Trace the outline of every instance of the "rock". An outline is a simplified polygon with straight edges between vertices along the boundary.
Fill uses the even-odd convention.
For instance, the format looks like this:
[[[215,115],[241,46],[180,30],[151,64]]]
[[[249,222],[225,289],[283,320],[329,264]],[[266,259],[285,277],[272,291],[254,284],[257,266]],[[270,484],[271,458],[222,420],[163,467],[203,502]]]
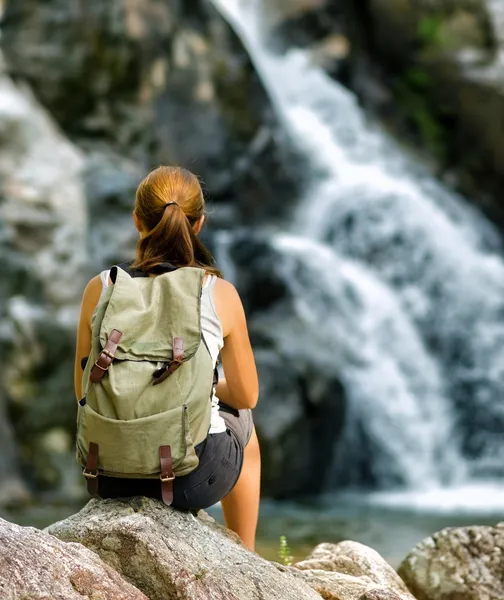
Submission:
[[[187,166],[199,174],[213,198],[234,200],[247,218],[280,215],[296,194],[298,183],[292,152],[283,141],[268,98],[240,41],[210,2],[200,0],[190,5],[149,0],[141,3],[112,0],[100,4],[51,0],[40,7],[37,0],[29,0],[21,5],[12,0],[6,6],[2,37],[11,73],[31,84],[37,95],[67,133],[88,149],[105,142],[111,150],[136,162],[144,170],[162,163],[179,163]]]
[[[81,600],[85,598],[92,600],[149,600],[146,596],[120,577],[114,570],[103,563],[96,554],[78,544],[62,542],[54,537],[30,527],[21,527],[0,519],[0,597],[4,600],[24,599],[29,600]]]
[[[404,583],[386,561],[376,552],[370,548],[356,542],[346,541],[336,544],[319,544],[307,559],[294,565],[295,568],[301,571],[301,576],[327,600],[415,600]]]
[[[288,51],[292,46],[305,48],[309,50],[311,61],[324,69],[333,77],[346,82],[350,49],[345,3],[326,0],[307,0],[289,1],[276,0],[263,5],[264,14],[262,35],[267,38],[268,46],[275,49],[280,53]]]
[[[138,239],[138,233],[134,226],[132,217],[136,188],[145,175],[142,165],[107,148],[93,148],[88,154],[84,174],[89,220],[88,240],[89,260],[96,272],[110,268],[110,266],[133,258],[135,246]]]
[[[394,592],[376,588],[368,591],[363,594],[358,600],[400,600],[401,597]]]
[[[25,85],[16,85],[6,76],[2,65],[0,72],[0,250],[2,257],[2,284],[0,290],[0,356],[3,366],[3,375],[0,385],[0,407],[9,406],[9,413],[13,416],[17,439],[23,446],[22,456],[34,481],[42,484],[59,479],[59,471],[40,450],[38,437],[47,427],[72,426],[74,421],[73,388],[72,380],[75,325],[86,274],[86,211],[84,190],[81,178],[84,161],[82,153],[62,136],[61,132]],[[14,451],[6,448],[0,455],[0,473],[4,462],[14,463]],[[12,444],[12,435],[5,423],[6,434],[0,437],[0,446]],[[2,483],[8,479],[5,471],[2,475]]]
[[[400,61],[417,52],[426,53],[436,52],[439,57],[442,53],[453,52],[470,47],[481,49],[492,45],[489,36],[490,17],[487,6],[487,0],[419,0],[372,0],[369,4],[369,14],[372,44],[376,47],[392,61]],[[398,34],[391,37],[390,30]]]
[[[346,406],[344,389],[334,373],[324,378],[319,372],[317,377],[310,376],[302,364],[294,366],[288,357],[272,349],[261,348],[260,343],[256,346],[255,357],[261,384],[261,399],[254,411],[254,420],[260,441],[262,455],[268,458],[264,462],[261,477],[262,490],[267,497],[288,498],[298,495],[313,495],[323,491],[333,459],[330,449],[343,427]],[[255,329],[251,321],[251,333]]]
[[[411,551],[400,566],[398,572],[409,588],[418,600],[502,600],[504,587],[503,555],[504,549],[504,523],[496,527],[478,526],[445,529],[424,540]]]
[[[504,138],[495,124],[504,121],[504,11],[502,3],[489,0],[420,0],[371,0],[367,10],[354,8],[354,20],[361,22],[360,51],[355,53],[357,67],[353,85],[366,102],[375,102],[369,80],[381,79],[394,93],[382,94],[378,110],[379,114],[398,125],[402,134],[416,132],[415,140],[436,157],[441,169],[457,170],[459,186],[479,204],[491,218],[504,228],[504,207],[500,194],[504,177]],[[362,77],[362,49],[366,50],[373,65]]]
[[[281,572],[273,565],[243,547],[233,535],[229,534],[203,513],[199,519],[190,512],[183,512],[168,508],[159,501],[143,498],[134,498],[124,502],[113,500],[99,501],[93,500],[76,515],[50,526],[47,531],[64,541],[81,543],[98,554],[105,562],[146,594],[149,600],[165,600],[169,598],[189,598],[193,600],[253,600],[285,600],[320,600],[320,596],[306,584],[285,572]]]

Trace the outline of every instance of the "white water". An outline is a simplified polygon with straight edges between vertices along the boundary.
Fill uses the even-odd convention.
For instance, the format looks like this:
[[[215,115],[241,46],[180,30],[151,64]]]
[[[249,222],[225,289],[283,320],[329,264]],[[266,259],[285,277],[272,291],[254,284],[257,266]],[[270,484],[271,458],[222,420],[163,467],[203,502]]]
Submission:
[[[297,49],[280,56],[270,54],[261,36],[261,0],[213,0],[239,34],[252,59],[282,123],[296,147],[308,157],[312,166],[309,190],[301,200],[288,234],[277,233],[271,244],[282,259],[280,268],[296,302],[290,313],[262,315],[256,324],[273,336],[282,353],[324,371],[331,370],[343,380],[350,407],[343,443],[335,451],[335,468],[328,483],[337,481],[339,467],[351,459],[351,449],[360,442],[355,433],[363,425],[376,450],[375,475],[384,484],[397,473],[409,487],[438,491],[443,483],[460,481],[483,470],[494,476],[502,473],[504,406],[504,266],[495,229],[465,202],[418,167],[384,133],[367,122],[353,95],[310,64],[307,53]],[[474,460],[463,458],[460,450],[462,433],[468,431],[465,448]]]

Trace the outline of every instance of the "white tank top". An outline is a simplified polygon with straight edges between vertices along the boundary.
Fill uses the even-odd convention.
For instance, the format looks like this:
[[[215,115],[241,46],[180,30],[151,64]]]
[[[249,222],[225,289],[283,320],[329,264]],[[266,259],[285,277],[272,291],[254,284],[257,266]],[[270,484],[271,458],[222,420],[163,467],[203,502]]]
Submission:
[[[220,351],[224,345],[222,327],[216,312],[213,300],[213,289],[217,278],[214,274],[207,277],[203,287],[201,301],[201,328],[204,339],[215,368]],[[218,404],[218,399],[214,391],[211,401],[212,405],[210,434],[221,433],[226,431],[226,426],[223,418],[219,415]],[[100,302],[109,283],[110,270],[105,270],[100,273],[100,277],[102,282],[102,290],[99,302]]]

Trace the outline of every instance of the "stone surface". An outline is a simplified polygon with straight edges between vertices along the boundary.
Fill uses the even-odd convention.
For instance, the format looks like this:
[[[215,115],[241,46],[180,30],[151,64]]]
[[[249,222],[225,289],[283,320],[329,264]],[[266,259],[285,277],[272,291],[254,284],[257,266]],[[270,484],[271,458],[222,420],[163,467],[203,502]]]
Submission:
[[[381,115],[393,122],[404,120],[411,130],[416,131],[415,141],[434,154],[443,168],[458,169],[458,184],[481,205],[490,217],[504,227],[504,208],[500,192],[504,178],[504,137],[501,132],[504,118],[504,4],[498,0],[420,0],[371,0],[366,11],[357,6],[353,9],[354,19],[363,25],[359,48],[365,48],[374,66],[363,76],[356,74],[355,87],[370,105],[377,104]],[[392,92],[373,95],[374,86],[368,81],[373,78],[381,80]]]
[[[281,572],[273,565],[243,547],[233,536],[223,534],[223,530],[208,517],[198,518],[191,513],[173,510],[154,500],[134,498],[126,502],[93,500],[77,514],[48,528],[48,532],[64,541],[81,543],[98,554],[104,561],[145,593],[150,600],[190,599],[195,600],[249,600],[253,599],[268,600],[320,600],[320,596],[305,583],[285,572]]]
[[[502,600],[504,594],[504,523],[496,527],[480,526],[445,529],[424,540],[411,551],[400,566],[398,572],[418,600]]]
[[[386,561],[376,552],[370,548],[356,542],[346,541],[336,544],[321,544],[315,548],[311,555],[305,560],[295,564],[294,568],[300,570],[300,575],[327,600],[415,600],[404,583]]]
[[[0,358],[4,367],[0,385],[0,413],[13,416],[17,439],[22,445],[23,455],[34,482],[57,481],[60,475],[51,458],[40,447],[38,436],[47,428],[60,426],[71,427],[74,419],[72,372],[73,368],[74,332],[85,275],[86,253],[86,206],[81,174],[85,162],[82,153],[62,135],[58,128],[25,85],[16,85],[6,74],[2,63],[0,67],[0,248],[2,259],[2,284],[0,288]],[[6,503],[21,499],[20,488],[12,478],[15,474],[16,453],[12,447],[13,436],[8,423],[2,416],[0,443],[0,502]]]
[[[21,527],[0,519],[0,599],[6,600],[148,600],[146,596],[129,583],[125,581],[112,569],[103,563],[96,554],[78,544],[62,542],[54,537],[30,527]]]
[[[399,596],[394,592],[376,588],[368,591],[363,594],[358,600],[400,600],[400,596]]]

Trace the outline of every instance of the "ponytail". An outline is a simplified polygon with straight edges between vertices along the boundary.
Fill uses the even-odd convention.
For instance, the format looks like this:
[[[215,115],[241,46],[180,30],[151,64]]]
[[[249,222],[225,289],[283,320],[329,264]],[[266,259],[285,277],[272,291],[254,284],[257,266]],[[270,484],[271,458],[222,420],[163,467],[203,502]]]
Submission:
[[[135,212],[143,227],[148,229],[141,237],[137,245],[135,262],[131,266],[148,272],[161,263],[168,262],[176,267],[190,266],[203,268],[208,272],[223,277],[215,266],[213,257],[195,233],[194,228],[203,214],[204,202],[199,182],[195,176],[185,169],[169,167],[160,167],[148,175],[141,183],[137,191],[135,207]]]

